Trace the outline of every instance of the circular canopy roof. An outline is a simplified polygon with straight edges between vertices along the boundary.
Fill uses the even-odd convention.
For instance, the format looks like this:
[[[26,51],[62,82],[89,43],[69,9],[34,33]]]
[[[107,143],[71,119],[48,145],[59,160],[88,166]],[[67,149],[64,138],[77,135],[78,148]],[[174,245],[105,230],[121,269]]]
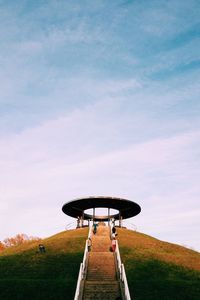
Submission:
[[[94,215],[94,220],[99,221],[97,220],[107,221],[111,218],[114,218],[115,220],[119,220],[119,218],[125,219],[130,218],[140,213],[141,209],[139,205],[136,203],[132,201],[120,198],[112,197],[96,196],[98,197],[93,197],[81,198],[73,200],[63,205],[62,210],[64,213],[70,216],[75,218],[82,217],[82,215],[85,220],[93,219],[93,215],[85,213],[84,212],[85,210],[93,208],[110,208],[115,209],[119,211],[119,213],[113,215],[95,216]]]

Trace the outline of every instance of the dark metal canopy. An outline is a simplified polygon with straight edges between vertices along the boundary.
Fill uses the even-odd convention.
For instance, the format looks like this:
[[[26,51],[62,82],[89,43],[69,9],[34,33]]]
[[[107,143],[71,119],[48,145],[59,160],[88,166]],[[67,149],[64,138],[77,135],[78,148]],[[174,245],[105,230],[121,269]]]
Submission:
[[[107,221],[111,218],[114,218],[115,220],[119,220],[120,218],[125,219],[130,218],[139,214],[141,210],[140,206],[136,203],[132,201],[120,198],[112,197],[96,196],[98,197],[93,197],[81,198],[73,200],[63,205],[62,210],[63,212],[69,216],[76,218],[81,217],[85,220],[89,220],[92,219],[97,221],[101,220],[102,221]],[[97,216],[85,213],[83,212],[86,210],[92,208],[106,208],[111,209],[109,208],[115,209],[119,211],[119,213],[112,215]]]

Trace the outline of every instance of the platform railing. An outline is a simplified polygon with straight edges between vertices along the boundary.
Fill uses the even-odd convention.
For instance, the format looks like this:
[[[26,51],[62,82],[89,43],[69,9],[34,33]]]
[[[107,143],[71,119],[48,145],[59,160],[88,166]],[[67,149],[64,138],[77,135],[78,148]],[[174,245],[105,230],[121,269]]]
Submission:
[[[78,276],[76,288],[74,300],[80,300],[80,296],[82,292],[83,285],[82,285],[86,272],[87,268],[87,264],[88,248],[88,238],[92,236],[91,235],[92,227],[89,227],[89,231],[87,240],[86,240],[84,252],[83,261],[80,265],[79,274]]]
[[[70,222],[72,223],[67,223],[65,227],[65,230],[69,230],[76,227],[76,223],[74,222]]]

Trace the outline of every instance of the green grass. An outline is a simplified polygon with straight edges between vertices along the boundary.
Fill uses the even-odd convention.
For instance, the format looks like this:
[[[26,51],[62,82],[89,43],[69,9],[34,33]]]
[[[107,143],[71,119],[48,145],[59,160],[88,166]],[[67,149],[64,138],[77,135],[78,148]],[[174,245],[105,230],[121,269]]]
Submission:
[[[13,247],[0,252],[0,299],[7,300],[56,300],[73,300],[75,291],[80,264],[82,261],[86,238],[88,233],[88,228],[65,231],[44,240],[42,242],[46,247],[47,252],[43,254],[38,253],[38,246],[39,242],[29,242],[17,247]],[[147,235],[124,229],[118,229],[118,237],[122,261],[124,262],[131,295],[134,300],[200,300],[200,253],[191,250],[177,245],[160,241]]]
[[[2,252],[0,256],[0,299],[9,300],[17,299],[21,300],[26,299],[33,300],[54,299],[58,300],[65,299],[73,299],[80,265],[83,257],[83,253],[88,230],[86,229],[78,229],[64,232],[42,241],[46,248],[46,253],[42,254],[38,253],[38,243],[28,243],[21,246],[8,249]]]
[[[123,262],[124,262],[131,296],[134,300],[198,300],[200,299],[200,255],[199,253],[180,246],[160,241],[149,236],[128,230],[119,229],[118,232],[121,257]]]

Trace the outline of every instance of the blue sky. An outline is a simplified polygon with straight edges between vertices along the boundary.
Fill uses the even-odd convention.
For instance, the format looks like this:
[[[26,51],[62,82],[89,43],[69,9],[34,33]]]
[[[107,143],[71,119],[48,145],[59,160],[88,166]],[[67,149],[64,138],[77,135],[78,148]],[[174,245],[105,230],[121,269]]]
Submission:
[[[138,202],[142,208],[142,213],[126,223],[136,225],[138,230],[164,240],[188,246],[200,251],[198,232],[200,223],[199,188],[200,168],[200,71],[200,24],[199,20],[200,10],[199,1],[98,1],[21,1],[0,1],[0,147],[0,200],[1,224],[0,239],[22,232],[32,235],[47,236],[64,229],[66,224],[73,221],[62,213],[61,208],[64,203],[74,198],[91,195],[103,195],[123,197]]]

